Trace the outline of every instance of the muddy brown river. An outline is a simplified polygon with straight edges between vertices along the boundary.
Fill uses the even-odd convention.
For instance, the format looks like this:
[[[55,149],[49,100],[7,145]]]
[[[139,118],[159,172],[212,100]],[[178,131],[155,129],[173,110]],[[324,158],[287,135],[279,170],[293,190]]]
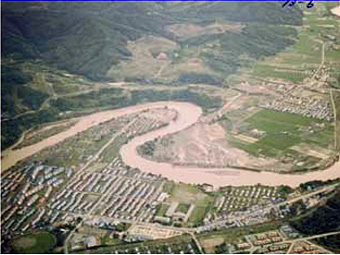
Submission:
[[[178,118],[167,126],[134,138],[120,148],[120,152],[123,162],[127,165],[140,169],[141,171],[161,175],[171,180],[187,183],[198,184],[208,183],[212,185],[216,188],[228,185],[235,185],[235,186],[260,184],[273,186],[282,185],[287,185],[295,187],[304,182],[315,180],[326,180],[340,178],[340,163],[338,162],[326,170],[321,171],[317,171],[301,174],[280,174],[268,172],[258,172],[228,168],[205,168],[182,166],[175,166],[169,163],[161,163],[149,160],[142,157],[138,154],[136,148],[140,145],[155,138],[174,133],[185,129],[198,121],[202,113],[201,108],[193,104],[181,102],[164,101],[164,102],[149,103],[115,110],[104,111],[81,117],[77,123],[69,129],[33,145],[16,150],[7,150],[2,153],[3,158],[1,164],[2,172],[14,165],[19,161],[24,159],[34,154],[47,147],[52,146],[89,128],[111,119],[143,110],[162,107],[166,107],[178,111]]]

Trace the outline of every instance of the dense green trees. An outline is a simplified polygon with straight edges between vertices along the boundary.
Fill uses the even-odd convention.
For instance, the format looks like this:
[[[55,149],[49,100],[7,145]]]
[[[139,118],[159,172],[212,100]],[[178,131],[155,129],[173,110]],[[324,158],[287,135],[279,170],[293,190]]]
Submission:
[[[292,226],[301,232],[308,235],[313,235],[335,231],[340,231],[340,190],[338,189],[336,193],[332,197],[328,199],[325,205],[320,206],[314,210],[312,210],[306,214],[296,219],[291,222]]]

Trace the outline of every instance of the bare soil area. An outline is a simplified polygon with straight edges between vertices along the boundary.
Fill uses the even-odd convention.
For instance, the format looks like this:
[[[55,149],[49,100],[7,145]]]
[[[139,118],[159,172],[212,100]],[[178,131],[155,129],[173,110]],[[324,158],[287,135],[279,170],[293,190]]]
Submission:
[[[232,147],[228,142],[226,138],[226,131],[218,124],[197,123],[187,129],[172,135],[169,135],[161,139],[157,139],[155,142],[154,155],[148,158],[158,161],[171,163],[175,165],[198,166],[211,168],[224,167],[240,167],[260,169],[271,169],[273,165],[279,164],[276,160],[271,158],[266,158],[254,157],[242,150]]]

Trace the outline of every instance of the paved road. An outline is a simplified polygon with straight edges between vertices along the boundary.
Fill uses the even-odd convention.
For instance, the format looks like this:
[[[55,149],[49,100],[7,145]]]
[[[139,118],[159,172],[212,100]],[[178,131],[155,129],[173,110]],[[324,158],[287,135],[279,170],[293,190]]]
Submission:
[[[340,186],[340,183],[336,183],[314,191],[304,194],[301,196],[276,204],[268,206],[252,212],[250,212],[247,214],[242,215],[242,219],[244,217],[248,217],[252,215],[257,214],[259,211],[268,210],[279,207],[283,205],[291,204],[298,201],[302,199],[305,199],[318,194],[335,189],[338,186]],[[203,226],[209,228],[215,228],[225,224],[226,223],[231,221],[240,220],[240,217],[233,216],[225,220],[217,221],[210,224]],[[198,229],[202,229],[204,227],[199,227]]]
[[[204,252],[199,242],[194,233],[190,232],[191,237],[192,235],[192,239],[193,239],[201,254],[204,254]]]

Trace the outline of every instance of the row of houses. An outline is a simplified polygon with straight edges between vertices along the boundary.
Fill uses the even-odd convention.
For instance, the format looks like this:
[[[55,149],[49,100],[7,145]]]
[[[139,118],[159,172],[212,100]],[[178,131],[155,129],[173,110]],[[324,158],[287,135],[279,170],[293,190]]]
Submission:
[[[272,100],[274,101],[267,102],[260,104],[260,107],[267,109],[276,110],[276,111],[285,112],[302,115],[306,117],[317,118],[315,119],[331,121],[333,120],[333,114],[329,103],[324,102],[323,100],[318,99],[300,98],[283,96]]]

